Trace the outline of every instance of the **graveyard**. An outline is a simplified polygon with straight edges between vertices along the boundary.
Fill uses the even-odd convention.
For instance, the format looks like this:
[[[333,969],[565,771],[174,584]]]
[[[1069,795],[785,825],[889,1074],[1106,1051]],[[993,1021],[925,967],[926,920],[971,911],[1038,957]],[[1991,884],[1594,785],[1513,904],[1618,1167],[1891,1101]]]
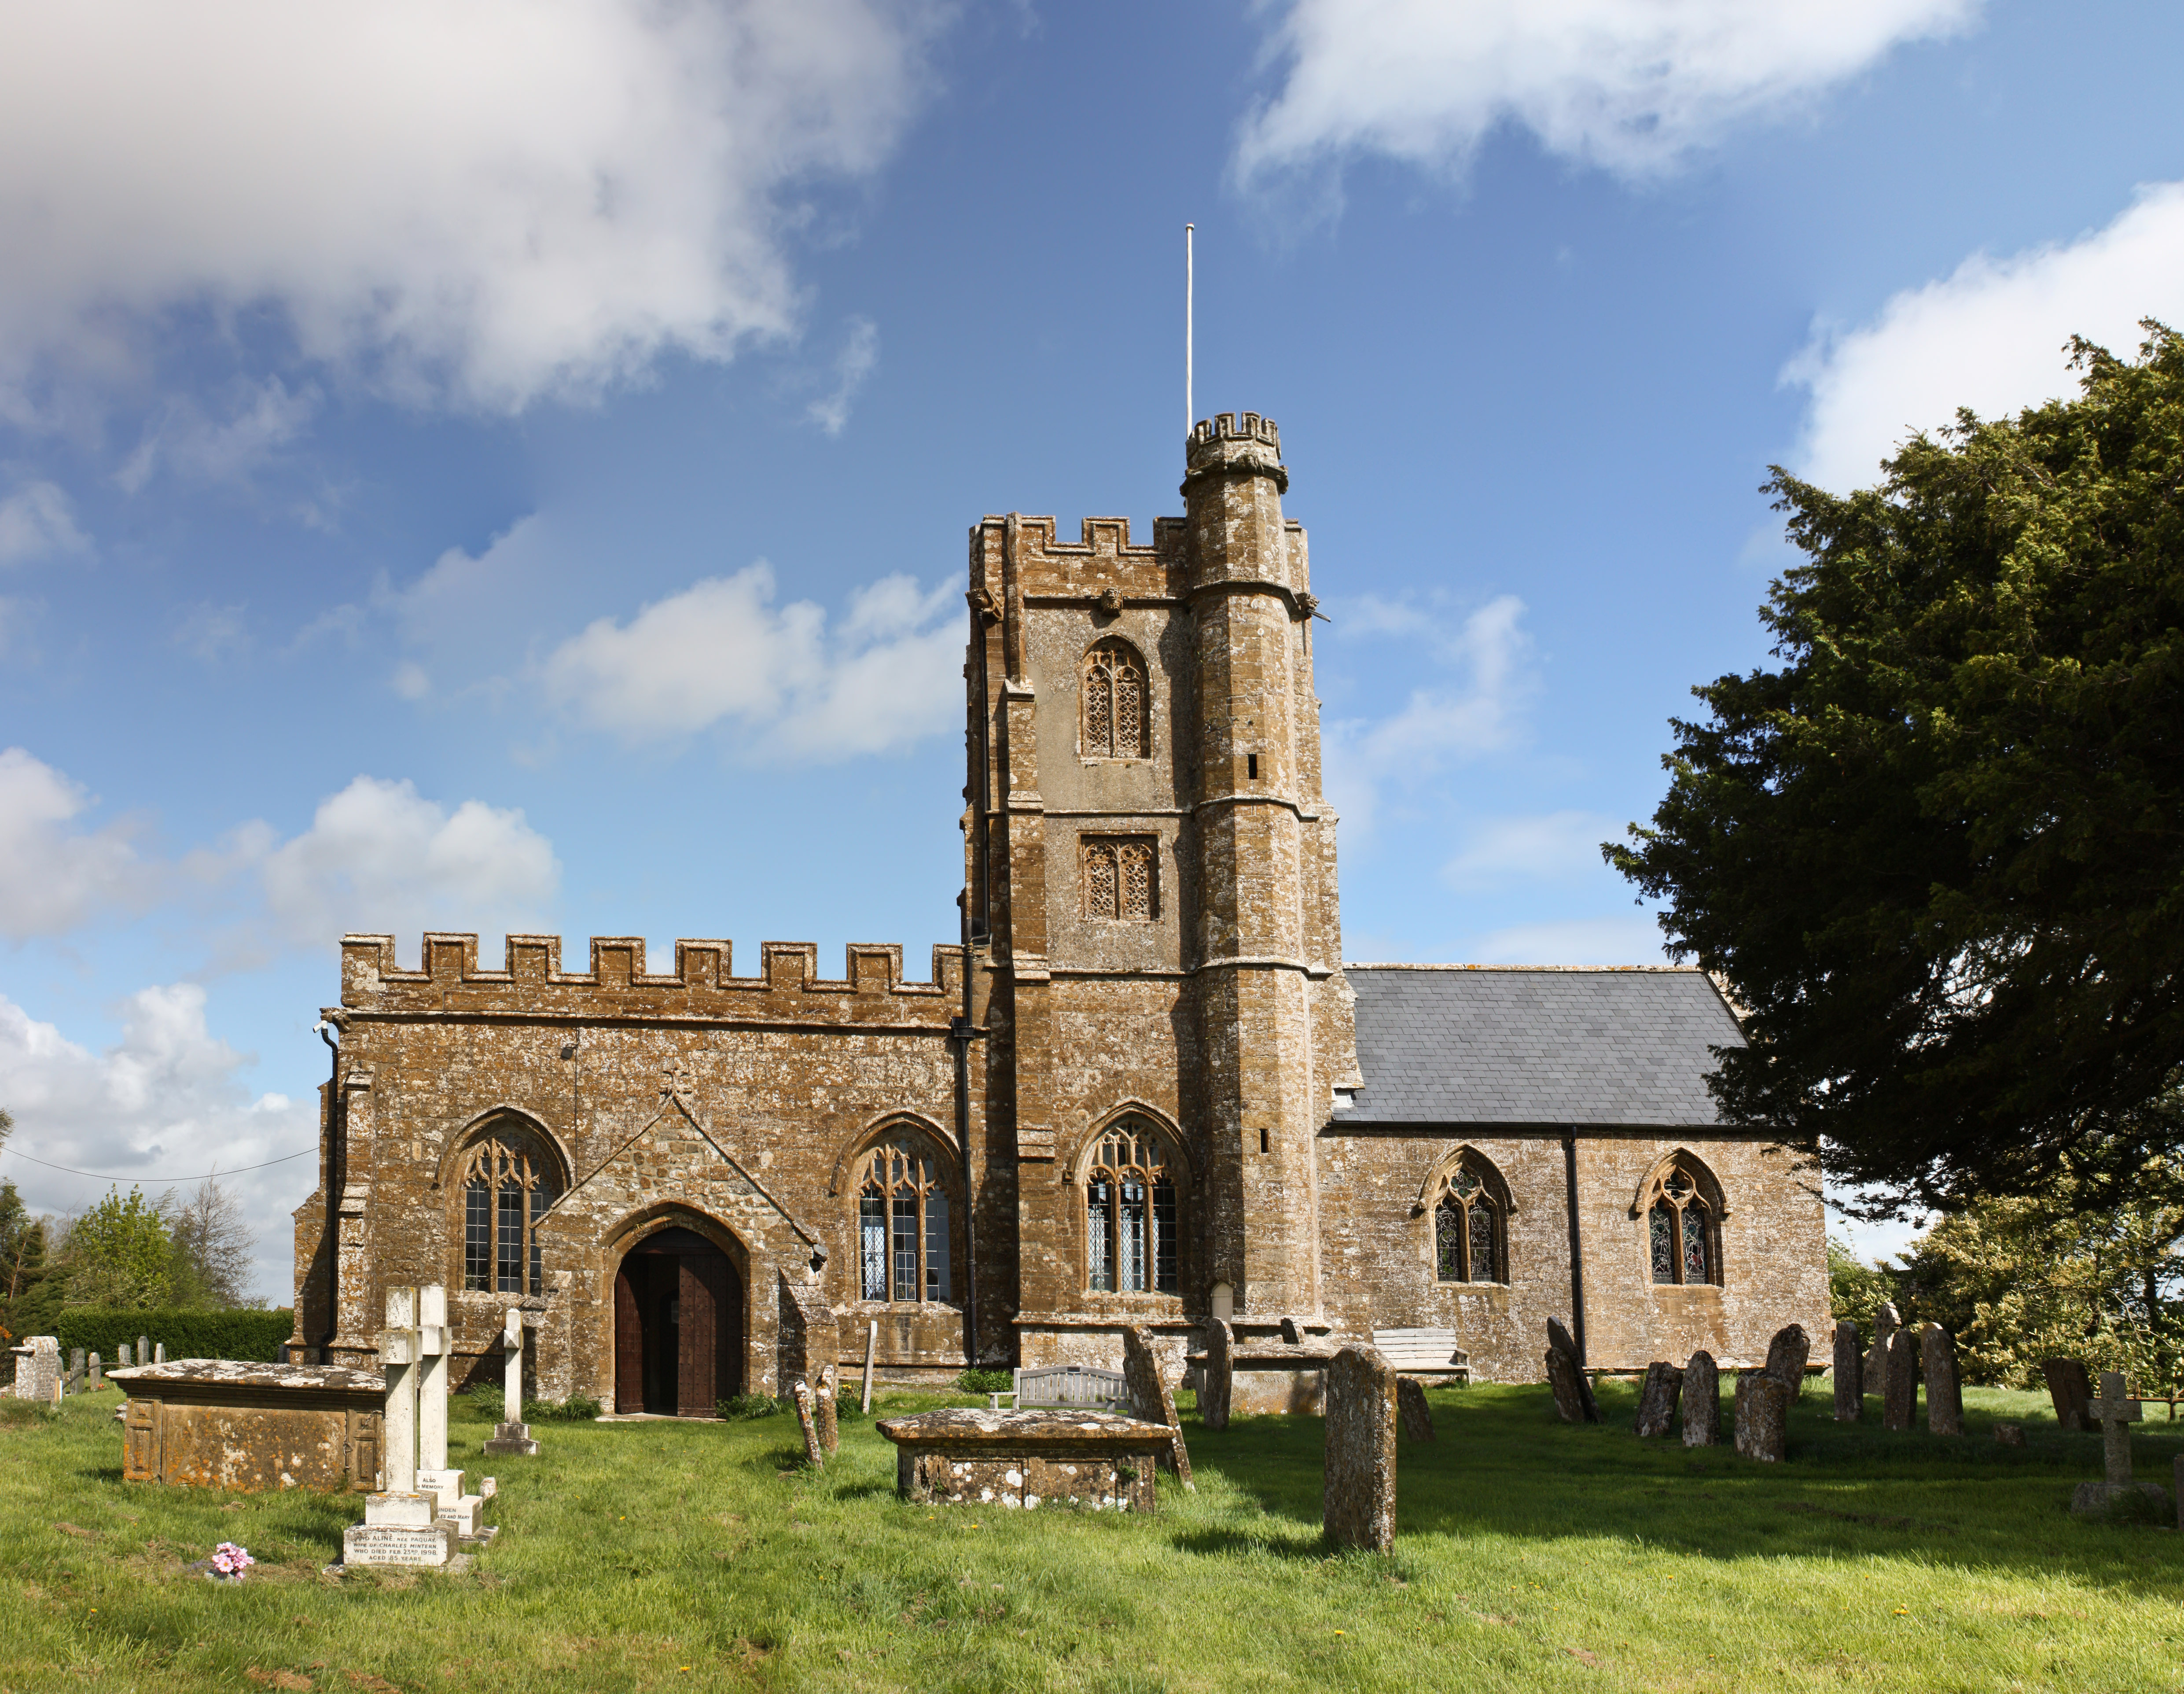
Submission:
[[[499,1396],[454,1396],[448,1418],[451,1461],[498,1475],[497,1537],[454,1573],[376,1566],[329,1575],[365,1506],[359,1494],[293,1490],[248,1494],[125,1482],[114,1389],[67,1396],[57,1409],[0,1400],[0,1555],[11,1592],[0,1613],[0,1688],[425,1690],[1498,1688],[2115,1688],[2168,1685],[2178,1661],[2184,1547],[2173,1528],[2073,1518],[2073,1489],[2102,1474],[2103,1435],[2059,1429],[2047,1395],[1966,1388],[1961,1437],[1884,1429],[1877,1395],[1858,1424],[1838,1424],[1824,1377],[1790,1406],[1783,1463],[1635,1435],[1639,1385],[1602,1380],[1599,1424],[1561,1422],[1546,1385],[1429,1387],[1435,1439],[1400,1442],[1394,1551],[1336,1552],[1322,1538],[1320,1418],[1239,1415],[1215,1431],[1178,1396],[1195,1491],[1162,1472],[1153,1515],[916,1504],[897,1496],[895,1453],[874,1424],[984,1399],[883,1391],[868,1417],[845,1395],[836,1453],[811,1467],[794,1417],[532,1424],[538,1456],[484,1457],[504,1411]],[[2184,1435],[2154,1401],[2129,1434],[2137,1475],[2167,1479]],[[195,1567],[222,1541],[246,1546],[257,1563],[241,1583],[211,1583]],[[2023,1446],[1996,1441],[1997,1421],[2021,1426]],[[1734,1385],[1721,1385],[1725,1437]]]

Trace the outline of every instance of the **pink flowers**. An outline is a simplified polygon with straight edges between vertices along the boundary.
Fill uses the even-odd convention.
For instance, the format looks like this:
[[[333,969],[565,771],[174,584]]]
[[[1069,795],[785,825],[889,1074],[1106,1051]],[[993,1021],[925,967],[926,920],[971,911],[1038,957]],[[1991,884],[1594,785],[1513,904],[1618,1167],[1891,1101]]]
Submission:
[[[209,1561],[210,1574],[221,1580],[240,1580],[247,1569],[256,1563],[245,1548],[231,1542],[221,1542],[215,1549]]]

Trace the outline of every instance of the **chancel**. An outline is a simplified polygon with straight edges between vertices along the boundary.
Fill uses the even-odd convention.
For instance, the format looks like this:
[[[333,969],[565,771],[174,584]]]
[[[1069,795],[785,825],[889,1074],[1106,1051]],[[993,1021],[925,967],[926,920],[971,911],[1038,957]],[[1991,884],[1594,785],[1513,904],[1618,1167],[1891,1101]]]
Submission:
[[[1763,1130],[1723,1124],[1705,1085],[1714,1050],[1741,1043],[1736,1017],[1702,972],[1657,966],[1596,969],[1344,962],[1334,812],[1325,799],[1306,534],[1283,510],[1290,478],[1273,421],[1250,412],[1200,421],[1187,438],[1179,515],[1141,540],[1123,518],[1089,518],[1070,542],[1051,518],[991,515],[969,527],[961,876],[945,945],[916,980],[895,944],[853,945],[832,977],[811,945],[682,939],[658,970],[640,939],[599,937],[571,969],[555,936],[512,934],[496,965],[470,933],[429,933],[412,967],[389,935],[346,936],[317,1190],[296,1212],[296,1342],[330,1362],[372,1364],[389,1288],[445,1284],[448,1368],[458,1385],[508,1377],[510,1430],[521,1371],[540,1398],[593,1396],[624,1413],[707,1418],[735,1395],[777,1395],[835,1364],[938,1382],[976,1366],[1119,1365],[1133,1325],[1172,1379],[1212,1318],[1295,1348],[1297,1369],[1235,1371],[1236,1412],[1310,1404],[1327,1354],[1388,1331],[1429,1333],[1477,1378],[1538,1380],[1546,1318],[1569,1315],[1571,1369],[1630,1368],[1703,1351],[1729,1364],[1756,1363],[1786,1318],[1817,1333],[1830,1299],[1819,1184]],[[1369,568],[1346,560],[1346,587],[1369,588]]]

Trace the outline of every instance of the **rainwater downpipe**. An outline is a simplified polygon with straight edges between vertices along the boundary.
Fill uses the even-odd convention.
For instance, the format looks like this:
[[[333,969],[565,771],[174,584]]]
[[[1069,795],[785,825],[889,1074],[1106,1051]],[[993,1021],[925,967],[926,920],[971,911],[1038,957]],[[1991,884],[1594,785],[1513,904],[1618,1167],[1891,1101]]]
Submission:
[[[327,1327],[319,1344],[322,1361],[338,1332],[339,1223],[345,1149],[344,1103],[339,1089],[340,1061],[337,1028],[323,1018],[315,1027],[331,1052],[326,1110],[327,1145],[324,1184],[326,1206],[327,1278]]]
[[[976,1190],[970,1121],[969,1059],[972,1034],[972,954],[968,890],[961,907],[961,967],[963,975],[962,1013],[952,1022],[950,1034],[956,1050],[955,1113],[964,1177],[963,1233],[965,1243],[964,1318],[966,1366],[970,1369],[978,1368],[978,1258],[975,1248]]]
[[[1580,1370],[1587,1364],[1586,1337],[1581,1241],[1577,1181],[1575,1137],[1573,1130],[1566,1130],[1563,1140],[1565,1169],[1572,1310],[1572,1329]]]

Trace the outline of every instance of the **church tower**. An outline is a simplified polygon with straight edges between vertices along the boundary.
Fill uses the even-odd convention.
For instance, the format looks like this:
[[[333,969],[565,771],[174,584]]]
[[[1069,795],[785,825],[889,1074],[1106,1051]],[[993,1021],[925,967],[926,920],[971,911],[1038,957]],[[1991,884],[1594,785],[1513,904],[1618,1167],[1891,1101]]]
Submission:
[[[1179,1347],[1209,1313],[1316,1317],[1321,1311],[1317,1141],[1337,1089],[1357,1081],[1350,996],[1340,973],[1333,816],[1323,808],[1306,537],[1281,511],[1287,481],[1275,425],[1248,412],[1198,423],[1187,443],[1184,519],[1157,519],[1151,544],[1133,543],[1125,519],[1085,519],[1078,543],[1059,541],[1052,518],[989,516],[971,532],[965,904],[972,1038],[978,1258],[1015,1284],[981,1282],[978,1357],[1110,1360],[1121,1323],[1142,1323]]]

